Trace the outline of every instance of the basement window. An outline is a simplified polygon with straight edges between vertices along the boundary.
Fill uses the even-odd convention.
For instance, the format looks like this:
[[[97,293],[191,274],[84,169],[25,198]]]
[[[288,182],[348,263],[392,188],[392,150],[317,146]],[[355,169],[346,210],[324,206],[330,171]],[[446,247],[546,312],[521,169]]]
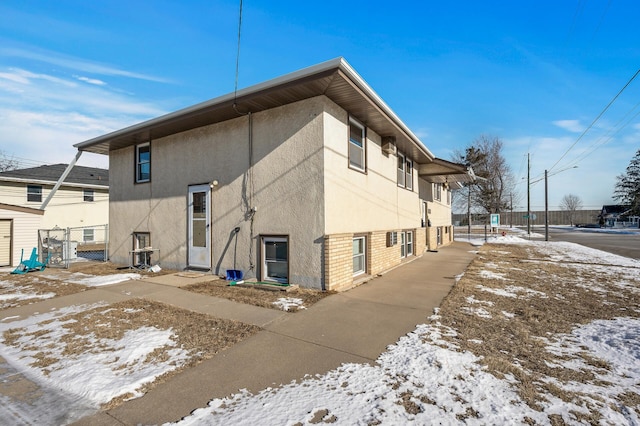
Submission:
[[[289,275],[289,242],[287,236],[263,236],[262,239],[262,279],[266,281],[273,281],[287,284]]]
[[[366,269],[366,259],[365,255],[366,239],[365,237],[357,237],[353,239],[352,245],[353,271],[353,275],[359,275],[365,273]]]

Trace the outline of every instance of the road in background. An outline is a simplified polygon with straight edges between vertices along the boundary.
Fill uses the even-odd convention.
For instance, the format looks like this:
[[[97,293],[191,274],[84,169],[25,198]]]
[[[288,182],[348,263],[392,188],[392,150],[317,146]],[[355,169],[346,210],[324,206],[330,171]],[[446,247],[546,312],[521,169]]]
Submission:
[[[619,255],[636,259],[640,259],[640,234],[637,229],[632,230],[627,233],[612,233],[592,231],[582,228],[559,228],[549,227],[549,241],[565,241],[580,244],[589,247]],[[544,235],[544,227],[536,227],[532,232],[538,233]]]
[[[562,228],[549,227],[549,241],[565,241],[580,244],[592,248],[627,257],[635,259],[640,259],[640,230],[636,229],[629,229],[629,231],[611,232],[604,232],[598,229],[560,227]],[[484,230],[480,227],[473,227],[471,235],[467,234],[467,227],[461,226],[455,228],[455,239],[459,241],[471,240],[482,241],[485,236]],[[531,230],[532,233],[537,235],[531,239],[538,241],[544,241],[544,227],[538,226],[534,226]],[[527,238],[527,234],[521,230],[517,235],[523,238]],[[487,236],[490,237],[497,235],[490,233],[490,228],[487,226]],[[509,232],[506,227],[500,229]]]

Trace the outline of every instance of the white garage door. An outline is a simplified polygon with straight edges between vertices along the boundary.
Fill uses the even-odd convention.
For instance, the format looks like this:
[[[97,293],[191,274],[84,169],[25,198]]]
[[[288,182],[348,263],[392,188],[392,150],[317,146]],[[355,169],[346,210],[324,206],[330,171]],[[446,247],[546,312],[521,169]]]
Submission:
[[[11,263],[11,228],[12,220],[0,220],[0,266],[9,266]]]

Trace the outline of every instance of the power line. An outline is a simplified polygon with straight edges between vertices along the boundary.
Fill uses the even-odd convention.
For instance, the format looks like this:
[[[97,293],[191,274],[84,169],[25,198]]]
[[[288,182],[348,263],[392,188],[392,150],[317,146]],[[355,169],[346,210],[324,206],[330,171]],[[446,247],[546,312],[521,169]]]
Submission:
[[[238,27],[237,48],[236,63],[235,74],[234,97],[234,107],[236,103],[238,83],[239,69],[239,64],[241,35],[242,19],[242,14],[243,2],[244,1],[240,0],[239,5],[239,18]]]
[[[635,73],[618,93],[614,97],[609,103],[592,122],[582,133],[576,140],[565,152],[553,165],[552,167],[548,169],[550,171],[565,157],[586,134],[604,114],[623,92],[640,73],[640,68]]]

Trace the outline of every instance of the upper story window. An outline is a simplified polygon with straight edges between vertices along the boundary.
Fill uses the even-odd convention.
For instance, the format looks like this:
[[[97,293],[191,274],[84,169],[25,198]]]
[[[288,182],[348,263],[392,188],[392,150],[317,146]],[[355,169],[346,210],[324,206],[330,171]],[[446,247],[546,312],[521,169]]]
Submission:
[[[434,199],[437,201],[441,201],[442,193],[442,184],[437,183],[435,184],[434,185]]]
[[[413,189],[413,161],[407,158],[406,161],[406,168],[405,166],[406,174],[406,187],[409,191]]]
[[[90,228],[87,228],[83,229],[83,241],[88,242],[92,242],[95,240],[94,229]]]
[[[349,155],[349,167],[363,172],[366,171],[366,140],[365,127],[352,118],[349,119],[349,145],[348,149]]]
[[[403,187],[405,187],[405,167],[406,163],[404,154],[398,153],[397,158],[397,182],[398,186]]]
[[[451,200],[452,194],[450,189],[448,188],[446,189],[447,197],[447,205],[451,205]]]
[[[150,143],[143,143],[145,144],[136,145],[135,153],[136,163],[136,174],[135,179],[136,183],[150,182],[151,166],[151,162]]]
[[[409,159],[402,153],[398,152],[397,157],[397,182],[398,186],[411,190],[413,189],[413,161]]]
[[[42,202],[42,186],[40,185],[27,185],[27,201],[30,202]]]
[[[84,189],[83,192],[83,200],[86,202],[93,202],[94,200],[94,190],[92,189]]]

